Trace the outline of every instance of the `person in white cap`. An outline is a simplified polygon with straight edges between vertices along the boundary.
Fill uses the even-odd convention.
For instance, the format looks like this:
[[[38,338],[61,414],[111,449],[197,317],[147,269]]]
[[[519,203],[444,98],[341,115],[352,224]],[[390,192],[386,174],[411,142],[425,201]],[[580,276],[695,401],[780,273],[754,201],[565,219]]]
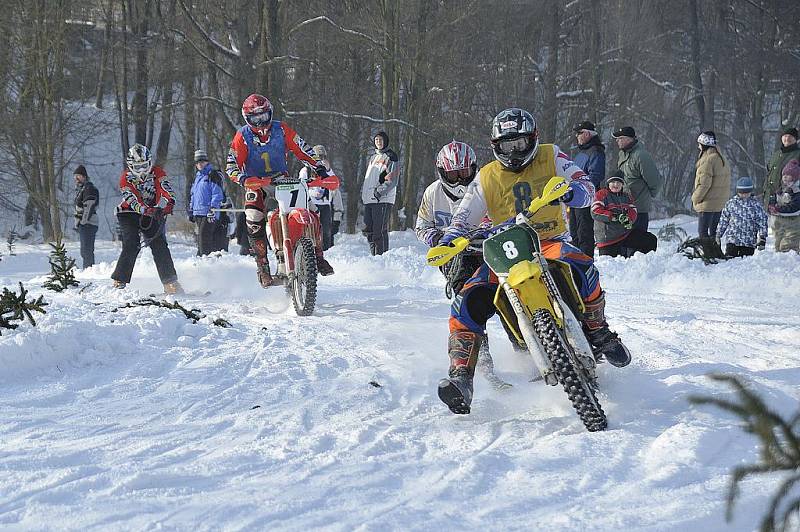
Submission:
[[[703,238],[716,238],[720,215],[729,197],[731,182],[731,170],[718,148],[715,133],[709,130],[701,133],[697,139],[699,152],[696,164],[696,172],[692,197],[692,204],[694,209],[698,214],[698,237]]]

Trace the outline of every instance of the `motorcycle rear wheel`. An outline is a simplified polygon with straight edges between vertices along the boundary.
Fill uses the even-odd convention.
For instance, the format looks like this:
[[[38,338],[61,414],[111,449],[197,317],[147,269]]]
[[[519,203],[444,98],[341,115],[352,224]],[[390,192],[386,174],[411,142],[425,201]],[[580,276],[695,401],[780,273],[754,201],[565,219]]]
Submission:
[[[294,252],[294,274],[291,281],[287,286],[288,295],[292,300],[296,313],[300,316],[308,316],[312,314],[315,307],[317,292],[317,266],[316,255],[313,243],[306,237],[302,237],[297,242]]]
[[[580,418],[587,430],[591,432],[604,430],[607,426],[607,418],[595,394],[594,387],[588,378],[583,368],[575,367],[574,357],[569,353],[569,347],[565,345],[564,337],[560,333],[552,316],[546,309],[539,309],[534,313],[533,320],[534,330],[558,378]]]

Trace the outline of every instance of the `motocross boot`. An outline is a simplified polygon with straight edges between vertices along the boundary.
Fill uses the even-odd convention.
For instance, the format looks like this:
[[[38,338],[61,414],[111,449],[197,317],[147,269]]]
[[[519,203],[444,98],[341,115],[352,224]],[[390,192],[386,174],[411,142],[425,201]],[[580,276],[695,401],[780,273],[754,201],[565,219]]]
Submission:
[[[317,255],[317,269],[321,276],[328,276],[334,274],[334,270],[330,263],[321,255]]]
[[[182,287],[176,279],[175,281],[169,282],[163,284],[164,292],[165,294],[170,295],[181,294],[185,293]]]
[[[450,366],[447,378],[440,380],[438,387],[438,396],[449,408],[455,414],[469,414],[473,393],[473,377],[482,341],[482,336],[470,331],[457,331],[450,334],[448,346],[448,352],[450,359]]]
[[[617,334],[609,329],[604,313],[605,303],[605,295],[603,291],[598,298],[590,302],[584,302],[585,310],[583,323],[587,338],[591,344],[594,356],[598,361],[602,356],[611,364],[617,367],[625,367],[631,362],[631,355],[626,346],[622,343]]]
[[[267,245],[264,239],[251,238],[250,241],[252,249],[255,255],[255,259],[257,267],[257,274],[259,282],[263,288],[269,288],[273,283],[273,279],[270,270],[267,254]]]

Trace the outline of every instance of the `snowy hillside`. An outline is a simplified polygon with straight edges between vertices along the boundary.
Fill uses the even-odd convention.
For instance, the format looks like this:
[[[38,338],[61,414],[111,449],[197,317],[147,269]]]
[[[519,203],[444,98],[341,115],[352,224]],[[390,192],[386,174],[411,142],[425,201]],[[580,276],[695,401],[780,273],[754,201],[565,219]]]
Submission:
[[[711,408],[694,409],[686,402],[689,394],[730,393],[704,377],[709,371],[742,375],[781,413],[793,412],[798,406],[800,373],[800,256],[769,251],[710,267],[672,254],[669,245],[649,256],[598,261],[608,298],[608,319],[635,355],[629,368],[600,367],[602,401],[610,420],[607,432],[587,433],[560,389],[529,382],[533,363],[513,351],[496,318],[489,323],[497,373],[515,387],[496,392],[477,376],[473,415],[455,416],[436,398],[436,383],[445,373],[448,306],[439,272],[423,265],[424,248],[408,233],[392,233],[392,250],[380,257],[370,257],[363,237],[345,235],[328,255],[337,275],[321,279],[317,311],[309,318],[296,318],[280,288],[259,289],[252,259],[231,255],[198,259],[188,244],[171,245],[181,282],[188,291],[211,295],[180,298],[209,316],[194,325],[177,311],[151,307],[112,309],[160,288],[149,251],[140,256],[129,291],[113,291],[109,277],[119,249],[109,242],[98,242],[98,265],[78,274],[84,290],[45,294],[50,306],[35,328],[26,323],[0,337],[0,529],[133,530],[695,530],[754,530],[778,478],[746,480],[733,524],[724,523],[724,501],[732,467],[757,459],[756,439],[744,434],[733,419]],[[17,245],[17,255],[0,261],[0,287],[24,281],[37,296],[47,269],[47,246]],[[234,327],[221,329],[210,321],[224,316]]]

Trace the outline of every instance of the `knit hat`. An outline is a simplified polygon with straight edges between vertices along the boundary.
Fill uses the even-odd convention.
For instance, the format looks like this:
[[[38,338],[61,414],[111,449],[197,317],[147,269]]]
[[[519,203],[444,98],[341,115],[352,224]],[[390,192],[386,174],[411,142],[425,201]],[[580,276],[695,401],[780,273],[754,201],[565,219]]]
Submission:
[[[710,131],[705,131],[701,133],[697,139],[697,141],[700,145],[707,146],[716,146],[716,137],[714,132],[709,130]]]
[[[610,175],[606,178],[606,182],[609,183],[612,181],[618,181],[624,183],[624,175],[622,170],[616,170],[615,172]]]
[[[800,139],[800,136],[798,136],[798,129],[795,127],[789,126],[785,126],[782,130],[782,135],[788,134],[792,136],[796,139]]]
[[[580,122],[574,126],[573,131],[577,133],[583,130],[587,130],[591,131],[596,132],[596,128],[594,123],[590,121],[587,120]]]
[[[782,176],[787,176],[791,177],[794,181],[800,180],[800,161],[796,160],[790,160],[784,167],[782,171]]]
[[[752,178],[747,176],[743,176],[737,181],[736,188],[736,193],[752,193],[754,189],[754,184]]]
[[[206,151],[201,149],[199,149],[194,151],[194,161],[195,163],[203,161],[209,161],[209,158]]]
[[[634,128],[629,126],[625,126],[618,129],[612,133],[612,137],[616,139],[617,138],[625,136],[626,137],[636,138],[636,134]]]
[[[88,177],[87,171],[83,165],[78,165],[75,170],[74,169],[73,175],[80,175],[86,177]]]

